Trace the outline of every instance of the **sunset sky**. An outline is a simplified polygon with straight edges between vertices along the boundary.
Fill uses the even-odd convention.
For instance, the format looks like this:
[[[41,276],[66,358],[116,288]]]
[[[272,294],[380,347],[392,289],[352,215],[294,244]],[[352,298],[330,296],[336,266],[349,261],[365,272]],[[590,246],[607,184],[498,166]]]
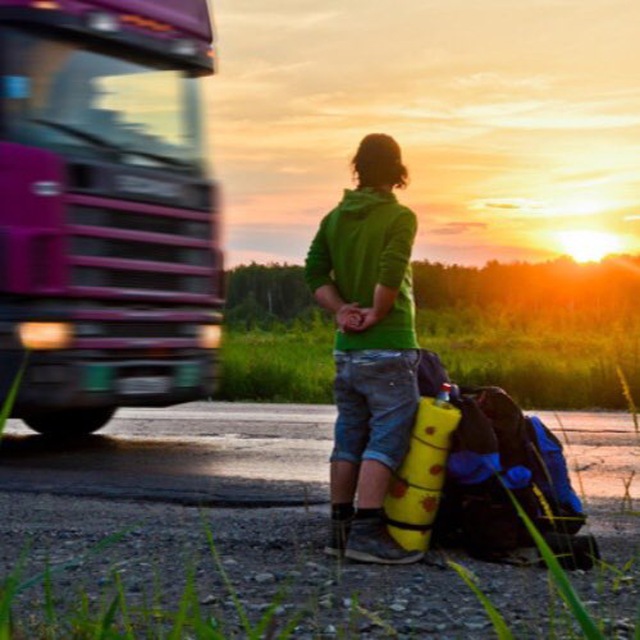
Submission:
[[[640,252],[640,3],[636,0],[240,0],[212,0],[218,38],[219,74],[206,83],[211,160],[222,187],[227,266],[253,262],[301,264],[320,218],[338,202],[343,189],[353,187],[349,163],[361,138],[372,131],[392,134],[402,146],[411,177],[411,185],[397,196],[417,213],[420,224],[413,259],[482,266],[489,260],[538,262],[566,253],[585,261],[606,252]]]

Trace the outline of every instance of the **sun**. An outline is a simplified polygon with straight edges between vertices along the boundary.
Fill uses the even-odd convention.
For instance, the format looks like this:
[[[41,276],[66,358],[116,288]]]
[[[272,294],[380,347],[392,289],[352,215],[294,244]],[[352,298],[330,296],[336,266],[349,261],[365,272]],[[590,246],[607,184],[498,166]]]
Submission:
[[[573,230],[571,231],[563,231],[556,234],[565,253],[572,257],[577,262],[596,262],[601,260],[607,255],[618,252],[622,249],[622,242],[619,236],[611,233],[589,230]]]

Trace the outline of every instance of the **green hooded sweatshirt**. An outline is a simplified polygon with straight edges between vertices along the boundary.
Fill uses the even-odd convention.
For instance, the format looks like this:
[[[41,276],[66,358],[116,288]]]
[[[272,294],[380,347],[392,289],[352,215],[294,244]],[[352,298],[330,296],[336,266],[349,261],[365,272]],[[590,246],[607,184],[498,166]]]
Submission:
[[[327,284],[334,284],[345,301],[350,303],[357,302],[363,308],[372,307],[375,287],[380,284],[400,291],[393,307],[382,321],[363,332],[336,333],[335,349],[342,350],[382,349],[411,349],[418,348],[415,330],[415,317],[410,260],[412,247],[417,229],[416,215],[409,209],[399,204],[394,194],[367,189],[346,191],[340,204],[324,218],[310,247],[305,264],[305,279],[312,292]]]

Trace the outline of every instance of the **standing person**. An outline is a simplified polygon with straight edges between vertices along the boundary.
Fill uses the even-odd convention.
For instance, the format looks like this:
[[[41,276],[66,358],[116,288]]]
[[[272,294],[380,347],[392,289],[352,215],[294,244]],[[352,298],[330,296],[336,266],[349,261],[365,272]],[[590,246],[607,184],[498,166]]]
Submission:
[[[352,162],[358,188],[345,191],[343,199],[322,221],[309,249],[305,265],[306,281],[320,305],[335,314],[338,328],[335,340],[336,373],[334,391],[338,411],[330,471],[332,514],[331,540],[324,552],[358,561],[387,564],[407,564],[420,560],[424,554],[419,551],[406,551],[388,534],[383,517],[383,502],[392,473],[401,463],[406,453],[419,399],[416,376],[419,354],[414,323],[415,313],[413,298],[410,258],[417,227],[416,215],[397,201],[392,189],[406,187],[408,172],[402,163],[400,147],[393,138],[384,134],[370,134],[363,139]]]

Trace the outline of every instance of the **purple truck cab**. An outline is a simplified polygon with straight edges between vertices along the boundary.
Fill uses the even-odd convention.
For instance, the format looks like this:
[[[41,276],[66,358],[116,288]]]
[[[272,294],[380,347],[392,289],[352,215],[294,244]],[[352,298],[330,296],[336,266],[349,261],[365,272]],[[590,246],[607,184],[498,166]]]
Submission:
[[[90,433],[105,425],[119,406],[163,406],[210,397],[216,388],[223,302],[223,268],[216,186],[209,174],[200,99],[202,85],[214,71],[213,33],[206,0],[0,0],[0,405],[26,357],[27,367],[12,413],[41,434],[71,436]]]

